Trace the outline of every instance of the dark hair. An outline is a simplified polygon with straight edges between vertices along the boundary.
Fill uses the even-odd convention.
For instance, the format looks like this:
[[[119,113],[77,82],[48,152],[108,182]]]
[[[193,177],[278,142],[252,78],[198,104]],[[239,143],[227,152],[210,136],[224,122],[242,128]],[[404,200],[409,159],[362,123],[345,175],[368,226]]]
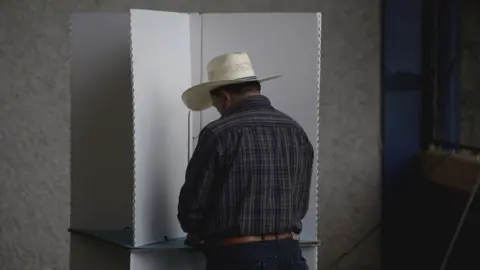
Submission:
[[[261,84],[257,81],[253,81],[251,82],[247,82],[238,84],[234,84],[225,86],[215,89],[211,91],[211,94],[215,96],[219,96],[221,91],[223,91],[234,94],[241,95],[241,94],[253,91],[260,91],[261,89]]]

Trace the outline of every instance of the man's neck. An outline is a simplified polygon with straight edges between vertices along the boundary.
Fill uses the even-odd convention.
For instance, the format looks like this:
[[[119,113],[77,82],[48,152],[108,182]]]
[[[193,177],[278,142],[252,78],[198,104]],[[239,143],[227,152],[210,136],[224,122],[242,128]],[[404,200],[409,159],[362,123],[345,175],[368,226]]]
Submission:
[[[258,92],[249,92],[244,94],[243,94],[240,96],[236,96],[233,102],[232,108],[244,103],[244,102],[252,97],[259,96],[260,96],[260,93]]]
[[[247,104],[251,100],[262,97],[263,96],[259,93],[250,93],[247,95],[242,95],[242,96],[237,98],[233,103],[233,104],[230,108],[222,117],[230,114],[240,109]]]

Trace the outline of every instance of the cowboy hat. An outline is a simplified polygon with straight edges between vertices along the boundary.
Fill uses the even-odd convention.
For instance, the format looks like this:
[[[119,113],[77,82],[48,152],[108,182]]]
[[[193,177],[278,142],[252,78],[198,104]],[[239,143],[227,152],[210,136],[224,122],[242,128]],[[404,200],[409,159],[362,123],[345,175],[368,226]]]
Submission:
[[[258,78],[255,74],[250,58],[247,53],[241,52],[223,54],[214,58],[207,64],[208,82],[202,83],[194,86],[186,90],[182,95],[182,100],[187,108],[194,111],[201,111],[213,106],[210,94],[211,91],[224,86],[252,81],[264,82],[270,80],[280,77],[282,75],[269,76],[271,77]]]

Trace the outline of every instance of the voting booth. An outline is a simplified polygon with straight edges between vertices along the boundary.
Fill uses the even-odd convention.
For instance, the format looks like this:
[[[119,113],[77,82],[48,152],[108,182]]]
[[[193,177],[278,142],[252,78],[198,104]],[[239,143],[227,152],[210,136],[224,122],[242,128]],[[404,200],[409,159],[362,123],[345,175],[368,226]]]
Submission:
[[[192,113],[182,104],[181,93],[191,86],[206,80],[205,66],[213,57],[228,52],[247,52],[251,57],[256,74],[261,77],[281,73],[281,78],[262,84],[262,93],[269,98],[274,106],[294,118],[306,131],[316,151],[315,168],[318,161],[318,111],[320,92],[321,16],[315,13],[262,13],[190,14],[132,9],[129,13],[81,13],[72,15],[71,26],[71,242],[70,270],[121,269],[149,270],[158,269],[205,269],[204,257],[197,251],[184,245],[185,234],[177,221],[178,194],[185,178],[185,170],[201,129],[219,116],[215,109]],[[311,269],[316,269],[318,240],[317,235],[317,197],[318,169],[313,169],[309,211],[303,222],[303,229],[300,240],[304,256]]]

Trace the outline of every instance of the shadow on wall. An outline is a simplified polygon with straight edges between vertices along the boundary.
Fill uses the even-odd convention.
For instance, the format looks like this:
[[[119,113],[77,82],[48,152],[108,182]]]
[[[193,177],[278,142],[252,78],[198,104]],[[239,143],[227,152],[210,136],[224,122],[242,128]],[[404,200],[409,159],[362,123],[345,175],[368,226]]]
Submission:
[[[385,81],[386,87],[391,90],[404,90],[409,91],[422,88],[422,83],[423,78],[422,78],[421,74],[417,74],[407,71],[398,71],[394,73],[387,69],[385,76]]]
[[[461,144],[480,147],[480,15],[480,2],[477,0],[463,0],[461,3],[461,32],[460,36],[461,56],[460,80],[461,84],[461,130],[460,132]]]

